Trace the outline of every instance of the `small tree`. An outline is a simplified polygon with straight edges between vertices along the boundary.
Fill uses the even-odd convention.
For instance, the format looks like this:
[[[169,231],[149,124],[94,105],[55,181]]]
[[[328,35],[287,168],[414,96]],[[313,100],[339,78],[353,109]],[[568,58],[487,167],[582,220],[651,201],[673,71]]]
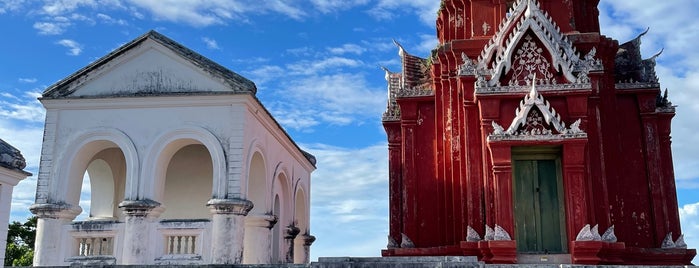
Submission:
[[[6,248],[4,266],[31,266],[33,258],[33,250],[35,241],[37,218],[35,217],[31,217],[24,223],[13,221],[8,227],[7,246]]]

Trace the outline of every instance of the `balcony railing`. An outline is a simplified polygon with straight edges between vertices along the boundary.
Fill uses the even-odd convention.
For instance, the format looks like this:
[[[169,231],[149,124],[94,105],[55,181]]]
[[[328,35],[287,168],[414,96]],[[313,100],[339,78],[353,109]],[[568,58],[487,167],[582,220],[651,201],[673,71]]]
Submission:
[[[85,237],[81,238],[77,238],[78,242],[78,256],[96,256],[113,255],[114,253],[113,237]]]
[[[178,254],[195,254],[197,251],[196,244],[198,235],[170,235],[166,237],[166,254],[173,255]]]

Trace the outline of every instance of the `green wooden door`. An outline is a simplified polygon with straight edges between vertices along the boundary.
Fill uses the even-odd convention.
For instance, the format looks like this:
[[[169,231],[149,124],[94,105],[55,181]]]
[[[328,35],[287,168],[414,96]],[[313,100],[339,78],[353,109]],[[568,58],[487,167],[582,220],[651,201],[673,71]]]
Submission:
[[[524,253],[562,253],[566,252],[565,233],[562,227],[563,208],[561,200],[561,190],[557,164],[555,159],[545,159],[541,160],[513,160],[513,175],[515,222],[515,235],[518,251]]]

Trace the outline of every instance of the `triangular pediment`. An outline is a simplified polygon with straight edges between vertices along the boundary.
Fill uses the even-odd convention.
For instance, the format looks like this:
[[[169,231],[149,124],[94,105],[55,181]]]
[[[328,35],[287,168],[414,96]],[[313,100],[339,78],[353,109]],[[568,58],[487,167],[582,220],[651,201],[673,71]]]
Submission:
[[[568,128],[562,120],[560,116],[547,100],[536,90],[536,77],[533,77],[530,91],[520,102],[519,106],[515,111],[515,116],[509,127],[505,129],[493,120],[492,125],[494,131],[488,137],[489,140],[537,140],[556,139],[579,138],[588,136],[585,132],[579,128],[581,121],[580,119],[572,123]]]
[[[585,56],[581,56],[568,38],[560,32],[560,29],[548,14],[540,8],[539,3],[535,0],[518,0],[510,11],[510,16],[504,19],[500,25],[497,32],[484,48],[477,61],[473,63],[464,59],[468,68],[472,72],[460,72],[464,75],[474,75],[478,77],[476,85],[480,92],[501,91],[493,88],[525,89],[527,84],[531,84],[532,77],[537,73],[541,79],[542,88],[547,88],[547,84],[563,88],[560,84],[574,85],[584,88],[590,85],[589,72],[603,70],[601,61],[595,58],[596,51],[593,47]],[[523,55],[528,55],[532,61],[527,62]],[[553,73],[560,73],[560,77],[553,77]]]
[[[175,95],[255,93],[256,88],[253,82],[227,69],[156,32],[151,31],[118,49],[48,88],[43,94],[43,98],[82,98]]]

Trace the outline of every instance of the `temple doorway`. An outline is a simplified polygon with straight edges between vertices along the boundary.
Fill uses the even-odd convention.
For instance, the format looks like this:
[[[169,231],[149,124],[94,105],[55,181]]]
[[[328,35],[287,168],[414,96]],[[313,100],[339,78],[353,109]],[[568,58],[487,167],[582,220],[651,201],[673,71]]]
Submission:
[[[517,249],[518,253],[543,254],[553,254],[568,253],[565,225],[565,209],[561,167],[560,147],[522,147],[512,149],[513,185],[515,224],[515,239],[517,243]]]

